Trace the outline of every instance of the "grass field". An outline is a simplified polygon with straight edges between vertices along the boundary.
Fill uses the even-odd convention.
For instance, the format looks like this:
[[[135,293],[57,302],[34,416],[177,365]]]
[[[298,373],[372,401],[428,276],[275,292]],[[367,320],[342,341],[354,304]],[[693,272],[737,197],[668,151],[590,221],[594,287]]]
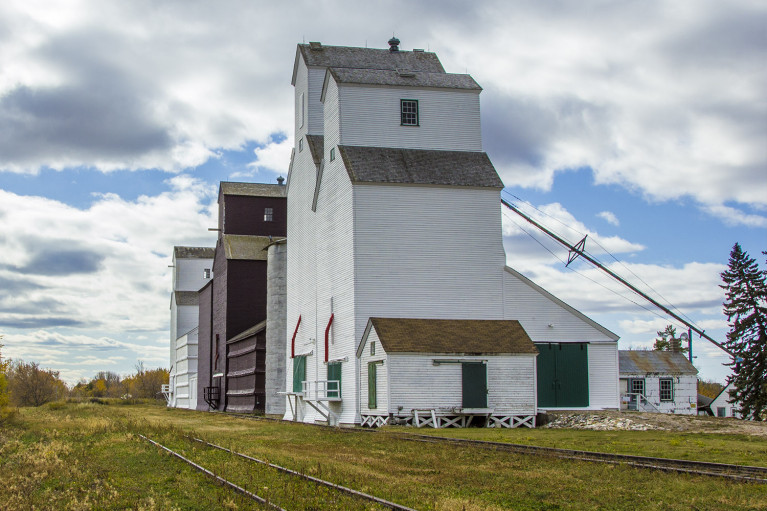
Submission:
[[[0,508],[14,509],[260,509],[258,505],[216,485],[213,481],[138,437],[141,433],[185,454],[199,464],[289,509],[376,509],[347,497],[340,496],[313,484],[296,480],[189,441],[190,434],[253,456],[418,509],[520,509],[533,510],[556,509],[702,509],[767,509],[767,485],[749,484],[608,465],[559,460],[466,447],[408,442],[397,435],[340,431],[297,424],[245,420],[223,415],[172,409],[156,404],[122,405],[113,402],[109,405],[60,403],[22,410],[16,423],[0,429]],[[765,440],[739,435],[690,435],[655,431],[615,432],[557,430],[440,430],[435,434],[603,451],[767,465]],[[385,428],[393,432],[413,431],[409,428]]]

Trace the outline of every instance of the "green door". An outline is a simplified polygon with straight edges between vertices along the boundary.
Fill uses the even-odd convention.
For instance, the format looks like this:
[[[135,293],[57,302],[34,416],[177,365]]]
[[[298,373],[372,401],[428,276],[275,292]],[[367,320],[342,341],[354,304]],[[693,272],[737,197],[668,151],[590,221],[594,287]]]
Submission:
[[[536,345],[539,351],[537,359],[537,373],[538,407],[585,407],[589,405],[588,373],[588,354],[587,343],[542,343]]]
[[[368,362],[368,409],[375,409],[377,406],[376,371],[376,362]]]
[[[299,393],[302,392],[302,382],[306,380],[306,358],[305,354],[300,356],[296,356],[293,360],[293,392]]]
[[[340,398],[341,373],[342,374],[341,368],[342,368],[341,362],[329,362],[327,366],[327,378],[328,382],[327,393],[327,398]]]
[[[486,364],[481,362],[464,362],[462,365],[462,404],[463,408],[487,408],[487,383]]]

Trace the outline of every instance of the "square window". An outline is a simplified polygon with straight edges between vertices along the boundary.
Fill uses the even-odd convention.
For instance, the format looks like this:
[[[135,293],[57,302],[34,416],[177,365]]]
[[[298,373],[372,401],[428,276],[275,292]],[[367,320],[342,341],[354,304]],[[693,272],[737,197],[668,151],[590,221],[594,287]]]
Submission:
[[[330,149],[330,161],[334,161],[335,159],[335,147]]]
[[[269,222],[273,221],[273,208],[265,208],[264,211],[264,220],[265,222]]]
[[[660,386],[660,401],[673,401],[673,380],[670,378],[663,378],[659,380]]]
[[[631,379],[631,386],[630,393],[645,395],[645,379]]]
[[[419,126],[419,115],[418,100],[413,100],[401,99],[401,125],[406,126]]]
[[[726,417],[726,412],[725,407],[717,407],[717,417]]]

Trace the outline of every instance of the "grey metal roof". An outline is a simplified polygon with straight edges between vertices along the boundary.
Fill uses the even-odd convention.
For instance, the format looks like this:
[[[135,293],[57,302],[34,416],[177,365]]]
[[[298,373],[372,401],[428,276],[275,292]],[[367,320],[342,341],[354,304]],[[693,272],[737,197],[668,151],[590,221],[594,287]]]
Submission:
[[[266,329],[267,320],[265,320],[258,323],[252,327],[236,335],[227,341],[227,344],[234,343],[252,336]]]
[[[174,295],[175,301],[177,306],[197,306],[199,302],[198,296],[198,292],[194,291],[174,291]]]
[[[177,259],[212,259],[214,256],[214,248],[210,247],[196,247],[178,246],[174,246],[174,257]]]
[[[268,236],[236,235],[227,234],[222,236],[222,244],[224,248],[226,260],[261,260],[266,261],[267,257],[267,251],[265,250],[273,240]]]
[[[312,49],[310,44],[298,44],[292,79],[294,85],[299,55],[302,56],[307,66],[314,67],[331,67],[338,68],[345,67],[361,69],[378,69],[419,71],[433,73],[443,73],[444,69],[435,53],[429,52],[398,51],[392,52],[386,49],[314,45],[317,49]]]
[[[393,86],[445,88],[469,90],[482,90],[476,81],[468,74],[456,74],[417,72],[402,73],[396,70],[358,69],[354,68],[329,68],[328,71],[338,83]]]
[[[320,135],[311,135],[307,134],[305,137],[315,165],[321,164],[323,158],[324,152],[324,136]]]
[[[430,353],[535,354],[539,352],[519,322],[515,320],[464,320],[389,318],[370,318],[369,323],[373,326],[384,349],[388,353],[398,352],[417,353]]]
[[[277,184],[255,183],[233,182],[226,182],[222,181],[220,184],[220,195],[256,196],[261,197],[285,197],[285,186]]]
[[[393,183],[476,187],[503,188],[503,184],[485,152],[423,150],[350,146],[338,146],[342,158],[352,183]]]
[[[619,371],[621,375],[642,374],[698,374],[697,370],[682,353],[678,352],[660,351],[649,351],[619,350]]]

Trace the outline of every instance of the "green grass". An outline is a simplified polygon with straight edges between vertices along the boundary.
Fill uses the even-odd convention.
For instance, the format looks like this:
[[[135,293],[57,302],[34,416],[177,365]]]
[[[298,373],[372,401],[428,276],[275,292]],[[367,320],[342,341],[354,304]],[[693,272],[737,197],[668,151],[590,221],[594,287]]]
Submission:
[[[186,435],[195,435],[220,445],[417,509],[516,509],[531,510],[554,509],[767,509],[767,486],[599,464],[542,458],[467,447],[409,442],[395,435],[340,431],[295,424],[244,420],[224,415],[178,410],[147,404],[124,406],[71,403],[21,411],[15,425],[0,430],[0,470],[5,484],[0,485],[0,502],[9,509],[259,509],[257,505],[230,492],[137,436],[143,434],[179,451],[217,473],[290,509],[376,509],[357,501],[189,441]],[[730,461],[764,465],[764,447],[750,438],[732,435],[700,435],[687,439],[683,434],[660,432],[603,432],[556,430],[470,430],[433,430],[430,433],[593,450],[652,454],[668,443],[671,453],[689,443],[690,456],[704,456],[707,451],[718,448]],[[387,431],[413,431],[405,428],[387,428]]]
[[[423,428],[416,431],[420,434],[455,438],[501,442],[568,449],[690,460],[761,466],[767,467],[767,438],[745,435],[710,433],[687,433],[663,431],[602,431],[559,429],[496,429],[492,428],[436,429]],[[402,427],[386,427],[385,431],[393,433],[411,433],[414,429]]]

